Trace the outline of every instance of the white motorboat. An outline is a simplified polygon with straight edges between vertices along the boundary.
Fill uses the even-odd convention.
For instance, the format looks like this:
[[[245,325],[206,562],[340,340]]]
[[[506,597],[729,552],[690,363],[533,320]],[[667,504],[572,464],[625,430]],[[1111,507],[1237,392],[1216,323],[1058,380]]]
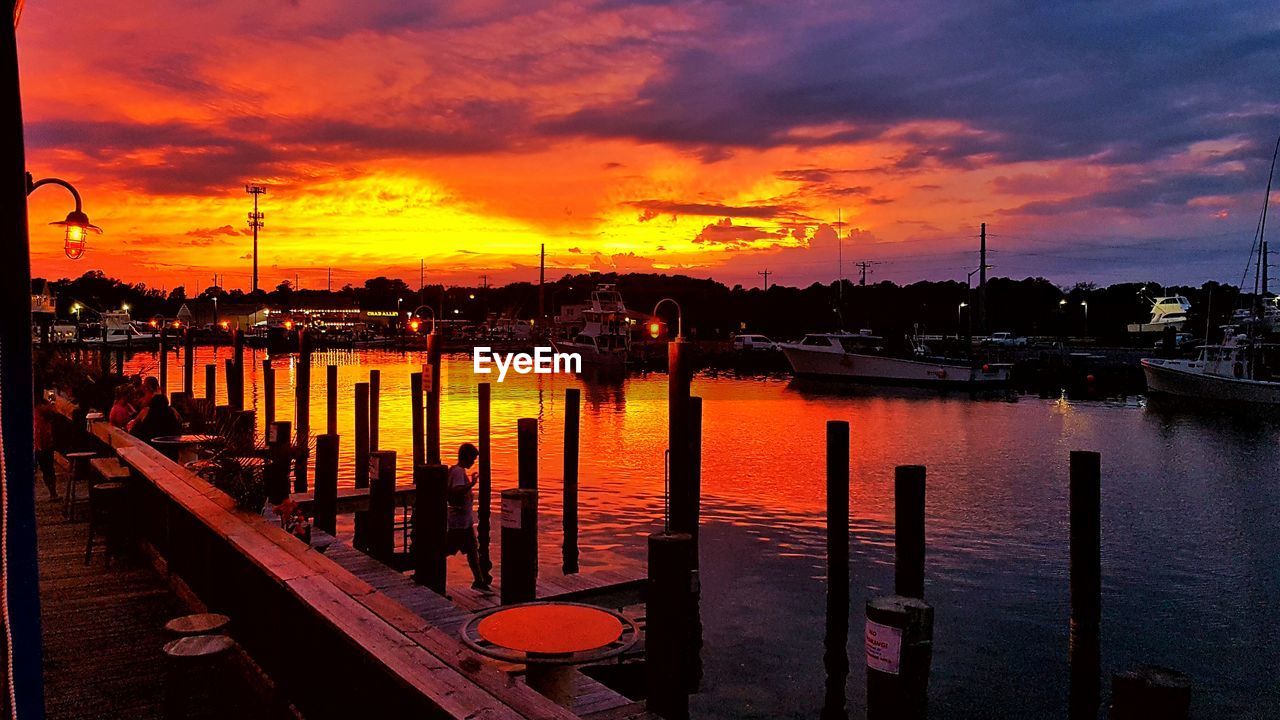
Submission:
[[[865,330],[858,333],[838,332],[806,335],[799,343],[778,343],[796,376],[841,380],[884,385],[970,388],[997,387],[1008,382],[1012,367],[1006,364],[974,364],[956,359],[932,356],[923,344],[913,341],[910,357],[895,355],[886,351],[883,338]]]
[[[1176,331],[1181,331],[1187,322],[1191,304],[1186,297],[1178,295],[1147,298],[1151,305],[1151,313],[1149,321],[1145,323],[1132,323],[1127,326],[1127,332],[1137,334],[1162,333],[1170,326]]]
[[[143,332],[130,319],[129,313],[125,311],[105,312],[100,315],[101,324],[96,332],[82,332],[83,342],[89,345],[119,345],[144,344],[158,342],[159,336],[159,331]]]
[[[1141,360],[1149,393],[1199,400],[1254,405],[1280,405],[1280,380],[1274,374],[1273,368],[1280,369],[1280,345],[1259,343],[1243,335],[1235,335],[1222,344],[1202,346],[1196,360],[1145,358]]]
[[[564,338],[550,341],[557,352],[579,354],[584,365],[621,367],[626,365],[631,342],[631,325],[622,297],[613,284],[600,284],[591,292],[590,305],[582,310],[582,326]]]

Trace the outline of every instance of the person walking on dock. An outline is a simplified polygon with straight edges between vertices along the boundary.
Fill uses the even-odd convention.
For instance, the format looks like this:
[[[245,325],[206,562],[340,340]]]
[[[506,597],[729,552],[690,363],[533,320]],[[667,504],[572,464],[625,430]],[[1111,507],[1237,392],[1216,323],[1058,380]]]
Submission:
[[[476,462],[479,452],[472,443],[464,443],[459,447],[457,463],[449,468],[448,481],[448,525],[446,553],[449,557],[461,551],[465,554],[474,579],[472,588],[488,591],[493,578],[480,569],[475,531],[474,496],[473,489],[478,481],[478,472],[467,472]]]

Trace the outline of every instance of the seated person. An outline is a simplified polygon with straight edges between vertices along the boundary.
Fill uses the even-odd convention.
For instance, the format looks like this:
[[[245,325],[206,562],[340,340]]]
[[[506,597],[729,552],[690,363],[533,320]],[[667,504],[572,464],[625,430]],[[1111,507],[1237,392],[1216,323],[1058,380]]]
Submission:
[[[177,413],[171,408],[167,399],[162,395],[156,394],[133,422],[129,430],[133,435],[149,443],[156,437],[160,437],[181,434],[182,430],[181,420]]]
[[[114,393],[114,402],[108,414],[108,420],[112,426],[124,429],[138,412],[133,403],[133,394],[131,385],[123,384],[116,387]]]

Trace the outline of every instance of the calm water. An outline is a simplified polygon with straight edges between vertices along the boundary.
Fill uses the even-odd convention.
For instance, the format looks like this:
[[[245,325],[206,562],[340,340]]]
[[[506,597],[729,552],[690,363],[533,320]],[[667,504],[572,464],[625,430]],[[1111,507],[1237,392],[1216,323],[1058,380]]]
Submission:
[[[690,701],[696,718],[816,718],[822,700],[824,607],[824,427],[827,419],[847,419],[852,425],[851,551],[850,715],[862,717],[861,608],[866,598],[892,591],[892,474],[895,464],[928,465],[926,596],[937,610],[931,706],[938,717],[1065,718],[1068,597],[1067,460],[1071,449],[1098,450],[1103,459],[1104,675],[1144,662],[1169,665],[1193,676],[1196,717],[1272,718],[1280,701],[1280,562],[1280,424],[1161,412],[1135,403],[1081,403],[1023,398],[1013,403],[930,396],[836,395],[798,389],[784,379],[698,376],[693,391],[704,398],[702,614],[705,634],[703,691]],[[564,388],[582,387],[581,566],[642,566],[646,535],[661,523],[667,377],[658,373],[607,386],[562,376],[510,376],[493,390],[494,490],[514,485],[516,418],[539,417],[542,487],[560,487]],[[340,434],[351,437],[353,386],[376,368],[382,373],[381,446],[409,457],[409,376],[425,358],[418,353],[316,353],[311,427],[324,428],[324,364],[339,364]],[[443,369],[442,448],[476,439],[476,390],[468,356],[458,356]],[[559,572],[559,497],[548,491],[541,502],[543,573]],[[293,357],[276,358],[279,419],[292,418]],[[246,392],[260,403],[260,355],[247,356]],[[229,352],[198,349],[195,391],[202,393],[203,364]],[[138,355],[129,362],[130,371],[155,372],[155,356]],[[350,482],[351,444],[343,442],[345,482]],[[172,361],[171,387],[181,380],[180,364]],[[461,582],[464,569],[456,558],[450,569]]]

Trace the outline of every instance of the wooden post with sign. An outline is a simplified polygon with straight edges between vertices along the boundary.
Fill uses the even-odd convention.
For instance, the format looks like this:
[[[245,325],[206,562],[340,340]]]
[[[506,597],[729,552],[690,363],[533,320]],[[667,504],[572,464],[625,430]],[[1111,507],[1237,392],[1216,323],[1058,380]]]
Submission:
[[[385,564],[391,564],[394,559],[394,536],[396,473],[396,452],[391,450],[372,450],[369,455],[370,488],[367,527],[368,554]]]
[[[920,599],[894,595],[874,598],[866,602],[865,646],[867,677],[867,720],[923,720],[927,715],[927,690],[932,658],[933,608]]]
[[[332,535],[336,535],[338,460],[339,456],[340,437],[334,434],[317,435],[314,487],[313,519],[316,527]]]
[[[284,501],[289,495],[289,471],[291,456],[291,423],[287,421],[277,421],[267,427],[268,458],[264,470],[264,489],[270,504],[277,505]]]
[[[501,542],[502,562],[500,566],[500,598],[503,605],[534,601],[536,597],[537,565],[537,490],[518,488],[503,491],[501,495],[502,510],[501,521]]]

